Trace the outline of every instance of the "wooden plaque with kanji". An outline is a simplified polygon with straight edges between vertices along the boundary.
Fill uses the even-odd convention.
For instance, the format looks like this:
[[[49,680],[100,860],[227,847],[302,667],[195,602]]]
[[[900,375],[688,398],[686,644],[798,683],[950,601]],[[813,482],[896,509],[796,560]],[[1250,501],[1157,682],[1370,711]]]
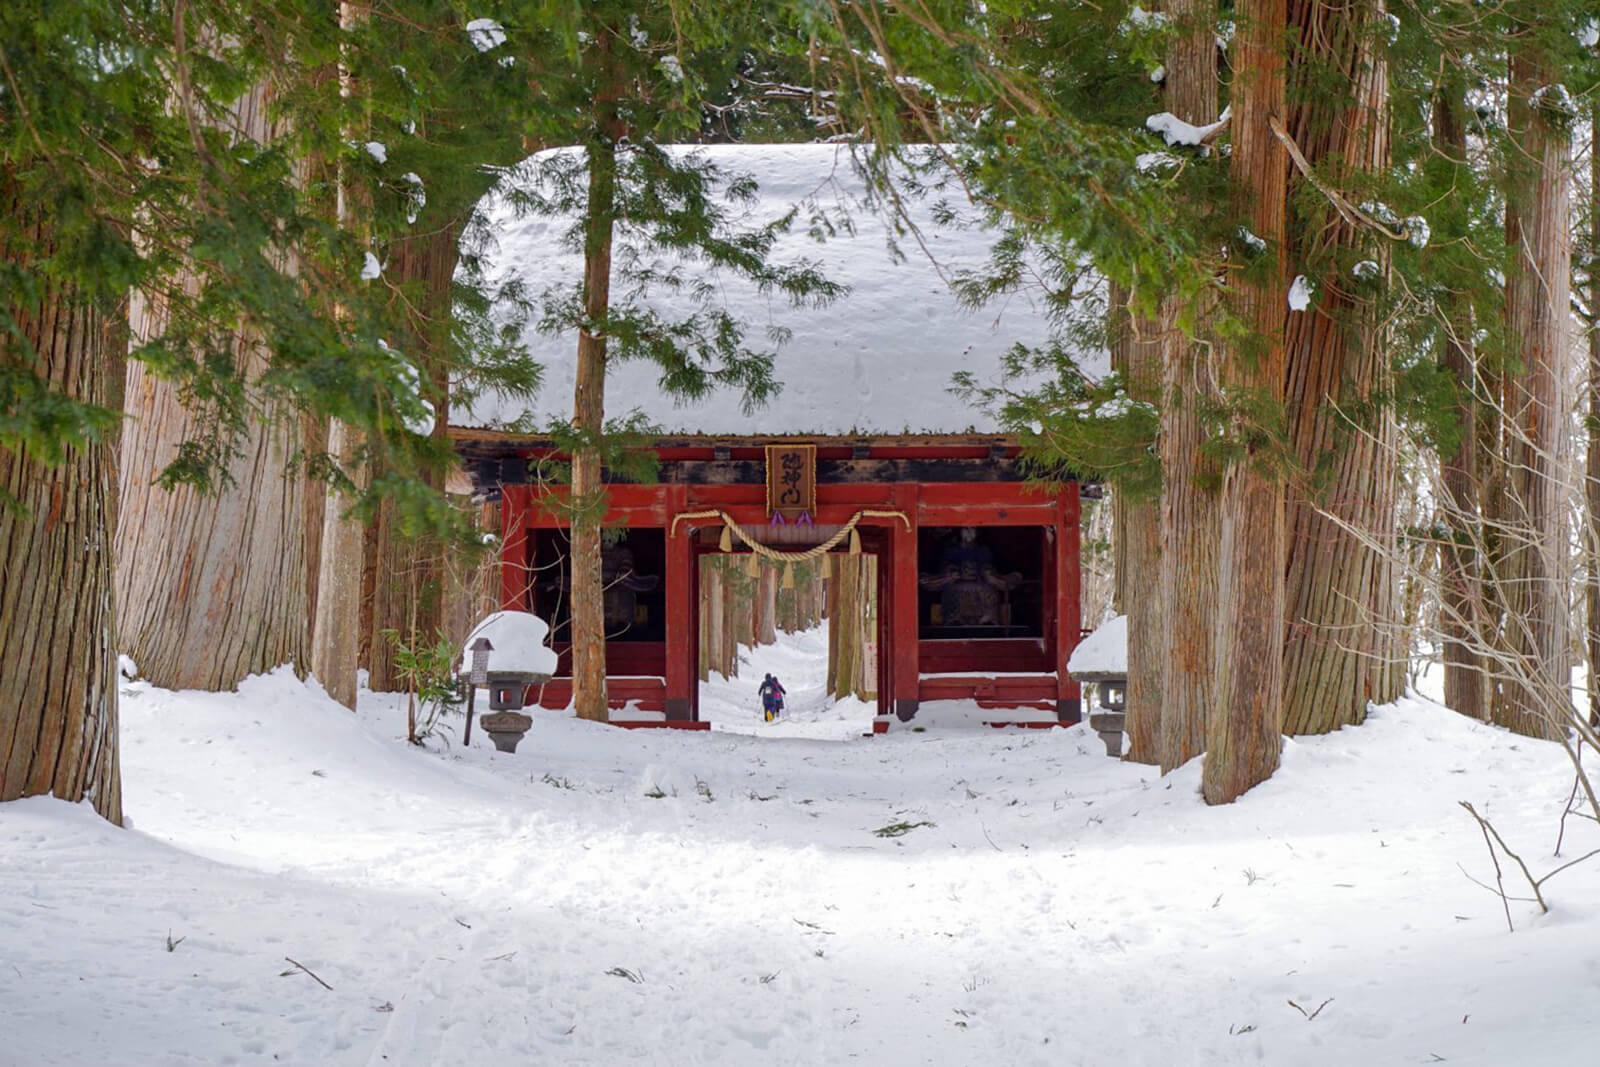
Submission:
[[[816,449],[815,445],[766,445],[767,509],[769,516],[776,514],[791,522],[804,515],[814,519],[816,490]]]

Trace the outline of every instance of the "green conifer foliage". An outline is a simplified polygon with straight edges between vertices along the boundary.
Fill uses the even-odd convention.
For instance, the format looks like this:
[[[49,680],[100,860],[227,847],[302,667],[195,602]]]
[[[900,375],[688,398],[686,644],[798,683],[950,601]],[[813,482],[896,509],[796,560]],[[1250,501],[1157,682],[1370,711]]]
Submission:
[[[1129,291],[1136,314],[1164,301],[1182,334],[1219,353],[1267,348],[1257,325],[1237,320],[1217,295],[1271,273],[1305,279],[1306,300],[1284,317],[1303,316],[1285,371],[1290,383],[1322,382],[1289,411],[1268,392],[1230,387],[1201,406],[1218,469],[1246,461],[1290,481],[1298,507],[1343,507],[1337,537],[1368,536],[1378,545],[1395,539],[1388,474],[1367,478],[1368,491],[1341,484],[1336,442],[1378,428],[1391,443],[1395,422],[1465,469],[1461,443],[1484,462],[1506,447],[1506,426],[1486,417],[1517,393],[1522,340],[1506,331],[1507,283],[1518,263],[1505,231],[1528,187],[1526,136],[1514,137],[1507,96],[1522,92],[1537,123],[1567,124],[1596,85],[1595,12],[1586,2],[1345,4],[1289,0],[1274,31],[1290,76],[1278,140],[1294,144],[1287,237],[1281,246],[1253,240],[1228,192],[1228,166],[1239,132],[1227,123],[1165,143],[1158,135],[1163,56],[1176,34],[1166,5],[1005,0],[978,6],[956,3],[819,4],[809,29],[824,40],[851,125],[905,154],[914,141],[937,143],[942,161],[1015,235],[1000,245],[990,274],[967,287],[975,300],[1029,283],[1078,298],[1101,277]],[[1016,370],[1055,369],[1055,380],[1043,387],[965,382],[973,399],[1002,413],[1038,456],[1142,494],[1162,491],[1151,455],[1158,418],[1139,410],[1116,377],[1092,383],[1057,352],[1019,353]],[[1244,27],[1241,4],[1218,3],[1219,94],[1225,103],[1245,72],[1232,67]],[[1460,152],[1441,152],[1435,135],[1441,97],[1460,101]],[[1446,542],[1455,541],[1497,492],[1493,478],[1475,485]],[[1391,693],[1397,676],[1390,672],[1379,682],[1316,723],[1360,720],[1363,700]],[[1362,146],[1341,148],[1347,112],[1382,116]],[[1508,87],[1512,56],[1539,57],[1538,89]],[[1293,603],[1285,626],[1319,627],[1314,605]],[[1366,623],[1389,642],[1391,621],[1376,604]],[[1063,315],[1062,338],[1085,327]],[[1330,647],[1343,644],[1332,631],[1312,637]],[[1358,82],[1367,87],[1366,102],[1351,110]],[[1476,554],[1493,561],[1492,531]]]
[[[709,106],[724,107],[746,54],[770,51],[778,5],[764,2],[732,6],[714,2],[557,4],[473,4],[467,26],[505,72],[503,107],[520,121],[527,145],[544,149],[517,167],[506,187],[520,211],[575,220],[564,239],[584,254],[584,277],[534,297],[541,330],[578,334],[576,385],[572,423],[556,431],[571,447],[574,701],[581,716],[604,719],[606,707],[599,535],[605,500],[599,472],[607,438],[605,368],[617,360],[646,360],[660,368],[659,387],[670,394],[692,400],[715,388],[736,388],[749,408],[765,404],[777,393],[770,344],[749,344],[744,327],[722,307],[708,277],[724,271],[797,303],[824,303],[840,291],[807,262],[777,266],[768,257],[784,220],[748,229],[735,225],[736,211],[756,192],[748,177],[723,171],[702,155],[662,147],[700,137]],[[666,315],[645,299],[650,292],[671,294],[684,311]]]
[[[246,428],[270,410],[337,418],[361,429],[365,444],[356,461],[382,465],[361,508],[387,496],[404,524],[448,536],[464,532],[462,520],[420,476],[449,458],[448,444],[415,432],[429,410],[416,363],[388,339],[399,336],[368,237],[383,231],[362,218],[359,239],[332,212],[331,175],[380,154],[338,139],[346,110],[378,106],[369,94],[340,95],[330,73],[344,53],[330,5],[312,0],[127,4],[90,1],[68,4],[22,3],[0,9],[0,184],[7,204],[0,230],[0,458],[8,465],[0,521],[6,611],[0,674],[17,681],[0,696],[0,795],[53,791],[72,799],[90,794],[101,813],[117,818],[109,537],[112,507],[85,508],[68,524],[53,505],[62,485],[115,500],[102,475],[115,429],[127,331],[119,326],[132,293],[169,309],[162,335],[128,353],[177,387],[197,416],[197,429],[161,475],[165,485],[219,486]],[[288,119],[275,140],[234,137],[227,115],[237,99],[263,85]],[[487,371],[512,392],[532,385],[527,361],[508,350]],[[300,459],[314,475],[349,484],[348,474],[323,455]],[[236,339],[246,333],[261,338],[265,366],[241,364]],[[94,612],[75,614],[73,602],[40,590],[64,582],[81,591]],[[23,685],[42,656],[63,673],[58,685]],[[93,656],[62,643],[46,649],[48,634],[86,633]],[[77,558],[93,563],[64,574],[50,562]]]

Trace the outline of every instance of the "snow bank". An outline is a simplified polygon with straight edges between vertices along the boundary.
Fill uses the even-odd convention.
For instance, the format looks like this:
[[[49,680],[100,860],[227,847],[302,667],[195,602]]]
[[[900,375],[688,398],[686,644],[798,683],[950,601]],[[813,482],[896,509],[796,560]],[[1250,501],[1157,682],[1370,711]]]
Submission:
[[[1490,865],[1479,829],[1456,805],[1470,799],[1539,873],[1600,846],[1600,827],[1568,818],[1560,859],[1548,854],[1573,779],[1565,753],[1410,698],[1375,710],[1366,726],[1286,743],[1280,772],[1232,806],[1208,809],[1198,797],[1199,761],[1168,774],[1110,759],[1087,729],[899,732],[847,741],[621,729],[545,713],[514,756],[443,737],[424,750],[404,744],[404,711],[387,695],[365,694],[357,716],[281,671],[228,694],[170,693],[137,682],[123,687],[125,802],[138,831],[115,830],[85,809],[45,798],[0,805],[0,988],[7,1064],[372,1064],[388,1067],[536,1063],[1466,1064],[1553,1067],[1592,1062],[1600,1032],[1592,1007],[1600,984],[1600,863],[1579,864],[1545,885],[1553,913],[1513,899],[1511,935]]]

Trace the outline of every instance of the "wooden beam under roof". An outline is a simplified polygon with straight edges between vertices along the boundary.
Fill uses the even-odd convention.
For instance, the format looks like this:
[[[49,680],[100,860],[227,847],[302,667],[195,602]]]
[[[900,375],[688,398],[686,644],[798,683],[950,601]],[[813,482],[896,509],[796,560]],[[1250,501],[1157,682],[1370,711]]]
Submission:
[[[1024,482],[1039,475],[1022,459],[1016,439],[1005,435],[973,434],[966,435],[778,436],[676,435],[649,440],[643,444],[659,456],[658,483],[690,485],[764,485],[766,473],[762,450],[767,444],[802,440],[818,447],[817,474],[818,484],[872,484]],[[531,459],[557,455],[557,444],[548,437],[479,429],[451,428],[456,449],[480,499],[497,499],[500,486],[529,484]],[[1085,495],[1099,496],[1098,486],[1081,486]],[[626,484],[608,471],[603,475],[609,484]],[[1060,481],[1076,480],[1063,471]]]

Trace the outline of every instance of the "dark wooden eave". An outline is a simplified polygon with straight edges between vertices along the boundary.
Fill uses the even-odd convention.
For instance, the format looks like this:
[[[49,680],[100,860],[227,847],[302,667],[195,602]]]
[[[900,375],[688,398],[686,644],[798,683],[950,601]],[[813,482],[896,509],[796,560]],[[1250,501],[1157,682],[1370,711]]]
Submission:
[[[987,434],[714,436],[678,434],[643,442],[659,458],[658,481],[663,484],[720,485],[762,485],[765,481],[764,447],[771,444],[804,443],[816,445],[818,484],[925,482],[1022,482],[1038,475],[1023,462],[1015,437]],[[449,431],[477,499],[498,499],[501,485],[521,485],[530,482],[530,460],[558,455],[557,445],[549,438],[481,429],[451,427]],[[1098,486],[1083,486],[1085,496],[1099,496]],[[621,483],[627,480],[606,472],[605,481]]]

